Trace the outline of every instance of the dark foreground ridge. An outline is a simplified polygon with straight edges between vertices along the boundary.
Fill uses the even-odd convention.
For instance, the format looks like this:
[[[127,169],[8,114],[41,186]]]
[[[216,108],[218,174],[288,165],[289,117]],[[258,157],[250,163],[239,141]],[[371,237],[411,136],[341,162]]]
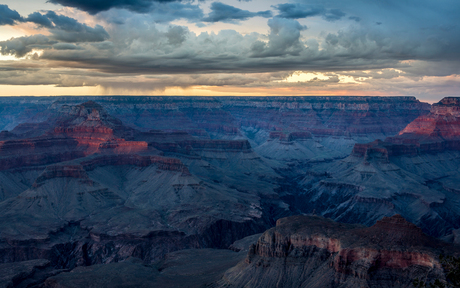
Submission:
[[[430,280],[437,279],[444,279],[444,273],[438,259],[439,254],[460,253],[460,247],[445,243],[426,235],[417,227],[400,216],[396,215],[391,217],[385,217],[371,227],[339,223],[317,216],[294,216],[278,220],[276,227],[268,229],[250,249],[246,259],[227,271],[220,282],[220,287],[360,287],[410,287],[413,279],[418,278]]]
[[[28,277],[29,281],[48,275],[41,287],[54,288],[95,287],[276,287],[411,287],[412,279],[419,278],[428,281],[435,279],[445,280],[444,272],[438,258],[439,254],[459,255],[460,247],[437,240],[422,233],[420,229],[407,221],[399,215],[384,218],[371,227],[339,223],[317,216],[292,216],[278,220],[276,226],[262,234],[251,236],[234,243],[231,250],[215,249],[199,249],[183,250],[166,254],[163,259],[149,265],[136,258],[131,258],[115,263],[76,268],[71,271],[50,271],[48,261],[22,262],[14,264],[5,279],[13,279],[15,274],[17,285],[22,285],[19,271],[31,271],[33,266],[39,272],[35,277]]]

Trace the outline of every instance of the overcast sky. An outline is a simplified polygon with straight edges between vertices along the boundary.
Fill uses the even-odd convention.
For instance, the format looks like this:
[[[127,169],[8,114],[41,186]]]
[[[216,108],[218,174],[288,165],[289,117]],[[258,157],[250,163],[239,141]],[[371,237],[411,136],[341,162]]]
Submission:
[[[437,101],[447,95],[459,96],[460,84],[460,21],[460,2],[456,0],[244,0],[201,1],[181,0],[0,0],[0,96],[15,95],[104,95],[108,94],[127,95],[412,95],[426,101]]]

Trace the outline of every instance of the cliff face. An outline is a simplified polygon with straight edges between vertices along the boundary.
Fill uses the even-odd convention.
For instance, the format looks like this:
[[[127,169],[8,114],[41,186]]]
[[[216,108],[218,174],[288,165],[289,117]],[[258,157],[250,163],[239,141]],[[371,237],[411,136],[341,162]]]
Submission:
[[[415,119],[420,113],[424,114],[429,109],[429,105],[422,103],[411,97],[278,97],[266,97],[264,98],[227,98],[222,101],[225,107],[246,127],[258,127],[273,128],[277,130],[306,130],[317,136],[341,136],[379,134],[391,134],[396,133],[405,126],[404,122],[410,119]],[[404,116],[399,112],[405,110]]]
[[[367,150],[384,149],[389,156],[398,156],[402,155],[413,156],[419,153],[429,153],[442,152],[450,150],[460,150],[460,98],[448,97],[433,105],[430,112],[426,115],[420,116],[410,123],[395,136],[386,138],[385,142],[379,141],[366,144],[356,144],[353,150],[353,154],[357,156],[364,156]]]
[[[437,257],[441,252],[460,253],[459,247],[450,246],[423,234],[420,229],[405,220],[399,214],[389,218],[384,218],[370,228],[337,223],[317,216],[295,216],[278,220],[275,227],[265,232],[259,239],[256,245],[251,246],[246,260],[226,272],[220,283],[221,287],[241,287],[245,286],[258,287],[408,287],[414,278],[418,277],[429,280],[436,278],[443,279],[443,272]]]
[[[460,98],[452,97],[448,97],[433,105],[429,114],[419,117],[412,122],[395,137],[389,137],[386,141],[399,144],[412,144],[417,146],[421,152],[438,152],[448,150],[460,150]]]

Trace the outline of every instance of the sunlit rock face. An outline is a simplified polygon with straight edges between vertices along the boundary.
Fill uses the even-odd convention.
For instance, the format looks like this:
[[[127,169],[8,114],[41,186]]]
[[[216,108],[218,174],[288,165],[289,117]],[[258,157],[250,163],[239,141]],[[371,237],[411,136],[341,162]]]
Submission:
[[[396,136],[387,138],[387,141],[391,143],[414,145],[422,152],[440,152],[448,150],[460,150],[460,98],[452,97],[448,97],[433,105],[429,114],[419,117],[411,123]]]
[[[432,106],[431,113],[419,117],[412,122],[397,135],[365,144],[355,144],[350,157],[315,168],[316,174],[308,174],[302,181],[305,188],[303,210],[310,211],[314,209],[321,214],[339,221],[371,225],[380,218],[398,213],[419,226],[427,233],[436,237],[448,237],[445,239],[454,239],[453,232],[460,227],[460,196],[458,188],[460,177],[458,168],[460,140],[458,132],[460,128],[458,113],[460,106],[459,98],[449,97]]]
[[[439,253],[459,253],[459,247],[447,244],[423,234],[420,229],[400,216],[400,215],[384,218],[371,227],[338,223],[318,216],[294,216],[278,220],[275,227],[268,230],[261,236],[256,244],[251,246],[246,259],[227,271],[219,283],[220,287],[276,287],[278,283],[283,283],[283,287],[409,287],[413,279],[422,277],[428,280],[445,278],[438,257]]]

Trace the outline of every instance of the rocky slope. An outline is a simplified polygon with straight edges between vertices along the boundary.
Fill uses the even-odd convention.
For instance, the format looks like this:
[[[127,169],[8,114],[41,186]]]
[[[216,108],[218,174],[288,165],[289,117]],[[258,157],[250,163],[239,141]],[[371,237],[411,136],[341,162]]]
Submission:
[[[219,283],[219,287],[411,287],[412,279],[419,278],[428,280],[444,279],[443,271],[438,259],[439,253],[460,253],[460,248],[435,239],[423,234],[421,230],[398,215],[388,218],[384,218],[371,227],[338,223],[318,216],[294,216],[278,220],[276,226],[268,230],[261,236],[256,244],[251,246],[246,259],[227,271]]]
[[[232,267],[245,258],[250,244],[256,243],[261,234],[257,234],[237,241],[233,245],[237,247],[244,247],[238,251],[233,251],[226,249],[189,249],[168,253],[162,259],[151,264],[147,264],[138,258],[132,257],[116,263],[102,264],[87,266],[80,266],[70,270],[54,269],[49,261],[42,259],[4,264],[0,264],[0,287],[41,287],[55,288],[74,287],[156,287],[212,287],[217,281],[221,279],[225,271]]]

